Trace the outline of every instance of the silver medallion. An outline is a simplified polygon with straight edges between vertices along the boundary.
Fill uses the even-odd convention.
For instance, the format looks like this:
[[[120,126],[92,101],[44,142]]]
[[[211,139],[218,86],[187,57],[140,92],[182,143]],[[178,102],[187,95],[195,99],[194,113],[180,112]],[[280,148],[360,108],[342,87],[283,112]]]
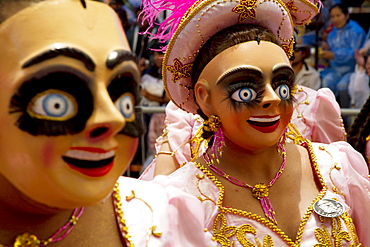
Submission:
[[[326,217],[337,217],[343,214],[344,212],[344,207],[342,203],[338,201],[331,199],[323,199],[314,203],[313,208],[315,212],[319,215]]]

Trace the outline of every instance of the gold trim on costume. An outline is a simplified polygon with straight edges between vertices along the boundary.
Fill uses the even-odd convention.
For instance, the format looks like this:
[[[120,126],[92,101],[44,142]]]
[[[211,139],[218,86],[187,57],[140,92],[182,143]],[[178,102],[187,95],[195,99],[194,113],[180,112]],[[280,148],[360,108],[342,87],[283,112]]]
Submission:
[[[117,182],[113,190],[113,195],[112,193],[114,206],[120,229],[122,235],[125,239],[128,245],[128,247],[134,247],[134,243],[132,241],[132,236],[129,234],[127,224],[126,226],[126,221],[124,218],[124,212],[122,208],[121,197],[119,187],[119,183]],[[153,236],[158,238],[162,236],[162,232],[157,231],[157,225],[154,225],[154,218],[152,215],[152,225],[148,230],[148,232],[146,240],[146,246],[148,246],[149,236],[153,235]],[[154,212],[150,205],[144,200],[136,196],[135,191],[131,189],[131,193],[127,196],[125,198],[126,201],[130,201],[134,199],[140,200],[141,201],[149,208],[152,213],[153,216]]]
[[[223,246],[231,246],[232,242],[230,239],[234,235],[243,246],[254,246],[252,245],[244,245],[251,241],[241,237],[241,234],[254,229],[245,224],[238,227],[234,226],[228,226],[227,223],[226,215],[229,214],[237,215],[248,218],[263,224],[276,233],[284,241],[290,246],[299,246],[301,241],[304,228],[313,211],[313,204],[317,201],[323,198],[327,190],[327,186],[320,172],[315,154],[312,147],[311,143],[308,141],[307,149],[310,154],[313,167],[316,174],[322,187],[321,191],[319,193],[309,206],[301,221],[300,226],[297,233],[296,240],[292,241],[283,231],[270,221],[256,214],[242,210],[232,208],[224,207],[223,203],[225,191],[224,187],[220,181],[211,172],[208,168],[197,162],[194,162],[195,166],[203,172],[215,185],[219,190],[219,196],[216,203],[219,212],[215,220],[222,224],[214,224],[213,230],[214,234],[213,238]],[[273,242],[269,235],[265,235],[263,242],[267,244],[263,246],[269,246],[267,243],[274,247]],[[199,186],[197,186],[199,192],[203,195]],[[199,198],[201,201],[208,200],[207,196],[206,199]],[[200,180],[199,175],[198,173],[196,177]],[[226,219],[226,225],[223,225],[225,221]]]
[[[330,169],[329,173],[329,177],[332,184],[333,184],[332,188],[333,192],[339,195],[343,196],[344,199],[346,199],[346,197],[341,191],[335,184],[334,180],[332,178],[332,174],[333,170],[341,170],[341,167],[337,165],[339,164],[333,161],[333,157],[329,151],[324,147],[326,146],[321,146],[320,145],[319,150],[326,152],[331,158],[331,163],[333,164]]]

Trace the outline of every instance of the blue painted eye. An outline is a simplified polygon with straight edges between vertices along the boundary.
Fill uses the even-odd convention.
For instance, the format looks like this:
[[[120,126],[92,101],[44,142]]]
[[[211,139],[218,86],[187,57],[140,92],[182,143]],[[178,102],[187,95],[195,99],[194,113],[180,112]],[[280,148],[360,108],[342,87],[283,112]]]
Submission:
[[[288,99],[290,96],[290,90],[288,86],[286,85],[280,85],[275,91],[280,98],[283,99]]]
[[[242,88],[240,89],[235,91],[230,97],[236,101],[241,102],[249,102],[255,99],[256,99],[257,94],[253,89],[247,88]]]
[[[78,108],[77,104],[74,98],[69,94],[63,91],[51,89],[38,94],[32,99],[27,111],[32,117],[42,119],[57,121],[64,121],[69,119],[76,115]]]
[[[115,104],[118,109],[124,117],[126,121],[130,122],[134,120],[135,120],[134,107],[134,99],[132,94],[130,93],[126,93],[124,94],[116,100]]]

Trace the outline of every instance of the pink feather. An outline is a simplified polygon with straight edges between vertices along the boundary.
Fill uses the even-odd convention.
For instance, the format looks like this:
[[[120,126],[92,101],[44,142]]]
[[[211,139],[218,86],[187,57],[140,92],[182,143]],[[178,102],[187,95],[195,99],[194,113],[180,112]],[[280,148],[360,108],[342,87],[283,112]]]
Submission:
[[[157,39],[160,43],[165,43],[170,40],[180,23],[183,16],[193,4],[201,1],[191,0],[142,0],[142,11],[140,14],[142,18],[142,23],[148,22],[149,28],[142,34],[149,34],[151,39]],[[169,14],[160,24],[157,21],[158,16],[163,12],[168,10]],[[156,33],[152,33],[150,30],[157,25],[158,29]],[[166,49],[166,45],[162,49],[164,52]]]

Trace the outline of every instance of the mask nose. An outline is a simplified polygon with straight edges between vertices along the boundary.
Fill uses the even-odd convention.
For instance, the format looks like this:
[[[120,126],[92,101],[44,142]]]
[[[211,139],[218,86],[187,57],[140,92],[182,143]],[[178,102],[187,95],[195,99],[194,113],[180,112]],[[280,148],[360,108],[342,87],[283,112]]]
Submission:
[[[89,133],[89,138],[96,138],[103,135],[109,131],[109,128],[107,127],[99,127],[93,130]]]
[[[271,107],[277,106],[281,101],[281,98],[280,98],[272,87],[270,83],[267,83],[264,94],[261,104],[263,109],[267,109]]]
[[[95,107],[93,112],[91,116],[86,125],[87,133],[87,138],[91,140],[98,140],[106,138],[112,136],[116,135],[125,125],[126,121],[121,113],[117,108],[106,91],[105,92],[101,92],[96,96],[95,101]]]

